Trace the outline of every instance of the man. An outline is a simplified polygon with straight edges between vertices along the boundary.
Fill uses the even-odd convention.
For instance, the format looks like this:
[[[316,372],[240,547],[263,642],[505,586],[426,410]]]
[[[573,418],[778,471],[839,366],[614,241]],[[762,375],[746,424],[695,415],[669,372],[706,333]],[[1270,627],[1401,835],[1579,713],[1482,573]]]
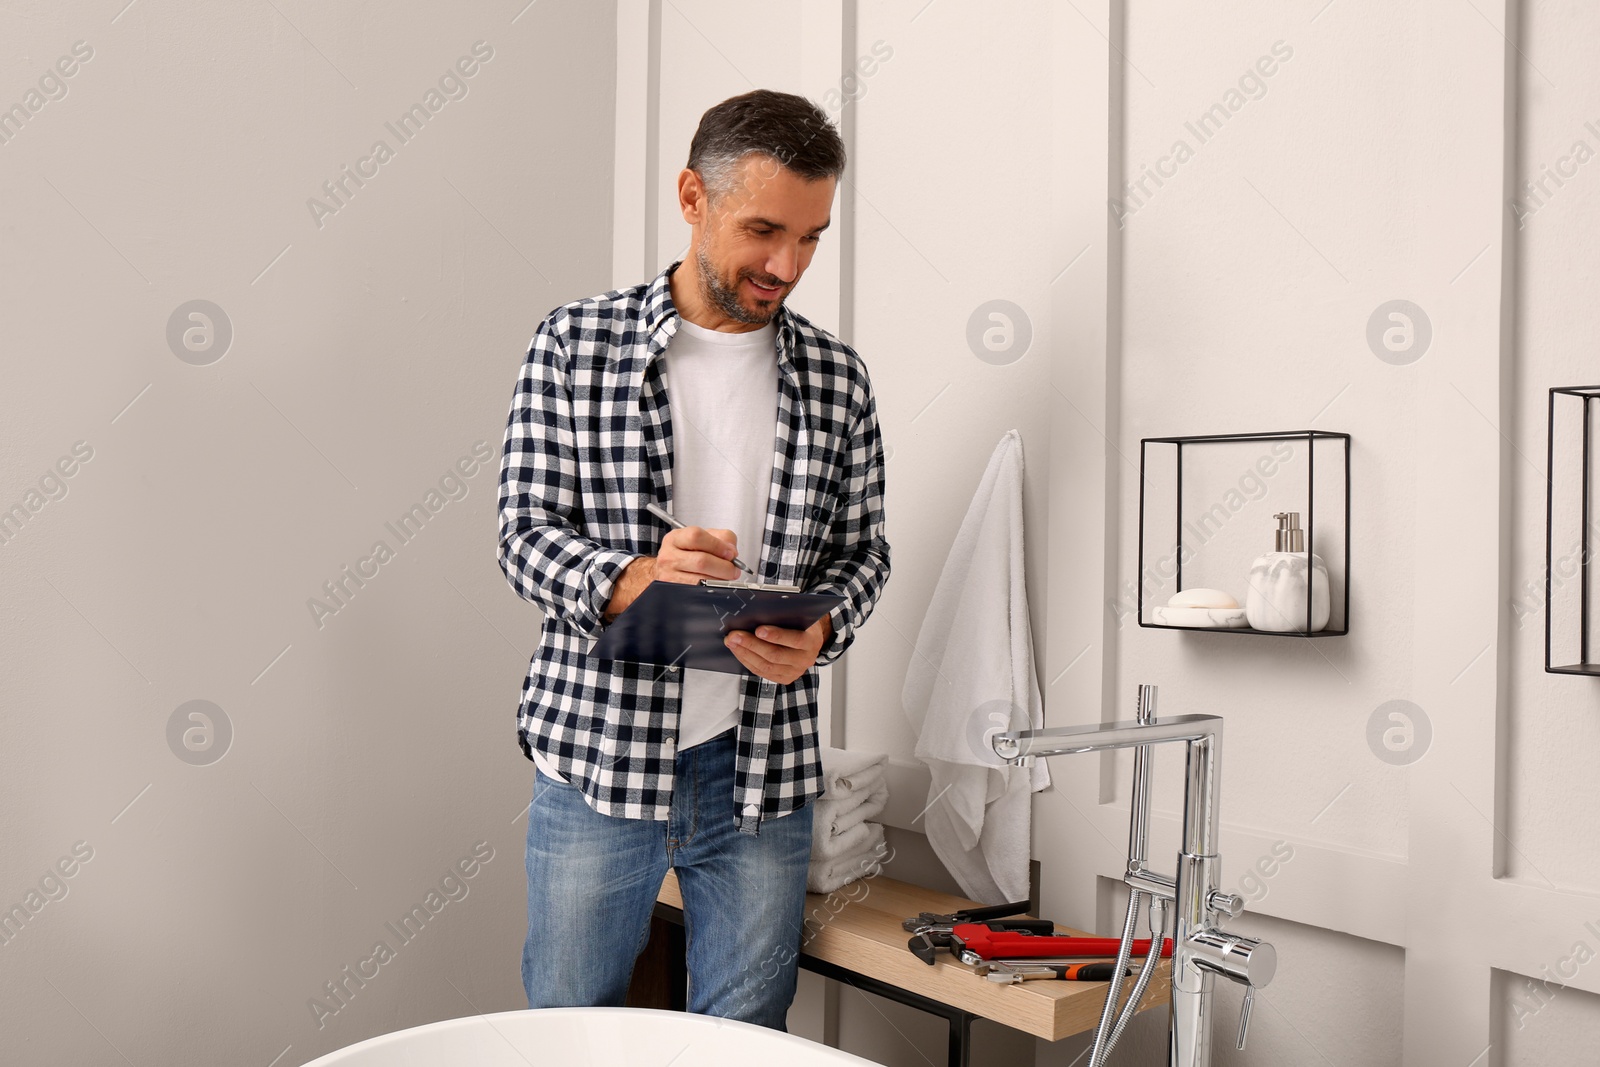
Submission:
[[[729,99],[704,113],[678,181],[679,206],[692,231],[688,255],[645,284],[566,304],[540,323],[519,378],[509,417],[500,478],[499,561],[516,593],[545,610],[540,637],[523,688],[517,736],[536,769],[527,840],[528,926],[521,968],[530,1006],[622,1005],[666,869],[678,872],[688,933],[689,1010],[782,1029],[795,990],[813,812],[810,801],[823,791],[817,741],[817,666],[837,659],[871,611],[889,574],[889,546],[883,535],[883,452],[867,370],[853,350],[783,305],[816,251],[845,162],[843,144],[823,113],[801,97],[761,90]],[[650,583],[739,578],[736,554],[765,581],[845,595],[843,603],[808,629],[730,633],[727,643],[746,671],[739,675],[599,659],[591,653],[604,627]],[[652,500],[687,526],[674,530],[645,509]]]

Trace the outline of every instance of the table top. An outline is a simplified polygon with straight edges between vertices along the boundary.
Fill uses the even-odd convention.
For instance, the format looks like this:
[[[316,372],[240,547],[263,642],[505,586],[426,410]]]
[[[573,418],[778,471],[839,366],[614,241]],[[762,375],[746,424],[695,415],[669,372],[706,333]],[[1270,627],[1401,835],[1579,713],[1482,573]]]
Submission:
[[[1038,980],[1004,985],[987,980],[943,950],[931,967],[913,955],[906,946],[910,936],[901,926],[902,920],[924,911],[943,913],[980,906],[978,902],[920,887],[880,875],[853,883],[829,895],[807,894],[807,921],[802,953],[1051,1041],[1095,1029],[1106,997],[1106,982]],[[1163,960],[1144,997],[1140,1010],[1168,1003],[1170,992],[1170,960]],[[668,871],[657,901],[682,910],[682,900],[675,872]],[[1084,931],[1057,926],[1060,934],[1085,935]],[[1125,981],[1124,998],[1130,993],[1135,979]]]

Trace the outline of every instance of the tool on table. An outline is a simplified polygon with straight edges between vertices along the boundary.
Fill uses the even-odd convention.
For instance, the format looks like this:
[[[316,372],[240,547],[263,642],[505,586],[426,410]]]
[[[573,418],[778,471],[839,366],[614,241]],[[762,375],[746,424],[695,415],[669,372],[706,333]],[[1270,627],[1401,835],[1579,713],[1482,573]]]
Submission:
[[[668,512],[653,502],[649,502],[645,506],[650,513],[661,519],[674,529],[682,529],[686,528],[685,524],[678,521]],[[732,560],[734,564],[746,573],[753,577],[757,576],[755,571],[735,556]]]
[[[1058,964],[1019,963],[1011,964],[995,961],[984,961],[975,967],[975,973],[997,983],[1011,984],[1032,980],[1109,981],[1115,974],[1116,968],[1113,962]],[[1124,977],[1132,973],[1132,968],[1124,968]]]
[[[949,913],[920,912],[917,917],[904,919],[902,925],[905,930],[914,932],[922,927],[932,925],[948,925],[970,922],[981,922],[1009,917],[1026,913],[1031,903],[1027,901],[1017,901],[1003,904],[964,909]]]
[[[1118,955],[1122,941],[1117,938],[1037,935],[1011,931],[995,931],[982,924],[956,924],[950,932],[951,949],[963,963],[976,964],[988,960],[1047,957],[1097,957]],[[1150,938],[1135,941],[1134,952],[1149,952]],[[1172,943],[1170,938],[1164,938],[1161,947],[1163,957],[1171,957]]]
[[[908,947],[913,954],[930,966],[935,965],[935,956],[937,949],[943,948],[955,951],[952,941],[953,924],[931,926],[923,928],[908,941]],[[997,933],[1004,933],[1030,937],[1048,936],[1054,932],[1054,923],[1049,920],[1031,919],[1000,919],[982,923],[961,925],[978,927]]]
[[[930,966],[934,965],[936,949],[951,947],[951,932],[957,924],[981,924],[991,929],[1040,934],[1053,934],[1055,927],[1054,923],[1046,919],[1006,918],[1026,912],[1030,902],[1021,901],[997,905],[960,910],[950,913],[921,912],[918,916],[903,920],[902,927],[915,935],[907,942],[910,951]]]

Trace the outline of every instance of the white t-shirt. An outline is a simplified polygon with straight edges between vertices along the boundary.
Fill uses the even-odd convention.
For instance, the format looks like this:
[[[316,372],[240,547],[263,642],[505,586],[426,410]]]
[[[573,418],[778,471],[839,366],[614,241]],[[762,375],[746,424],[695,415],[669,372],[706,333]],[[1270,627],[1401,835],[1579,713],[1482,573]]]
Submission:
[[[749,332],[714,331],[681,319],[665,354],[665,376],[673,438],[672,515],[686,525],[734,531],[738,557],[760,573],[761,547],[770,492],[777,423],[778,377],[774,323]],[[681,752],[738,725],[740,675],[685,668],[677,749]],[[534,760],[546,777],[565,781],[536,749]]]

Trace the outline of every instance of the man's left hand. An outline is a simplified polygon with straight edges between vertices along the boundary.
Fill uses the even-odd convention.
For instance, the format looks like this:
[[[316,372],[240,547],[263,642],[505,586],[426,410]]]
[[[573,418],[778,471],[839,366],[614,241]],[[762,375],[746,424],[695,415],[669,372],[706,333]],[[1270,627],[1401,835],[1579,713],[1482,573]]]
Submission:
[[[782,684],[789,684],[801,677],[814,663],[821,649],[832,634],[831,615],[825,614],[818,622],[803,630],[786,629],[763,625],[754,631],[732,631],[725,639],[725,644],[748,670],[760,677]]]

